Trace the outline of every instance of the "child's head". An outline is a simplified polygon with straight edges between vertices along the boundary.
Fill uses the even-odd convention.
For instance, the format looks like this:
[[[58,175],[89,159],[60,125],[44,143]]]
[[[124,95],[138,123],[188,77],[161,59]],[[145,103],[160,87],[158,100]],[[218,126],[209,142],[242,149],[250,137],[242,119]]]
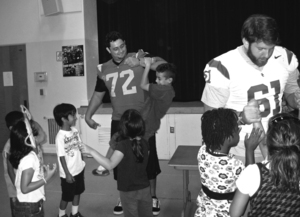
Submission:
[[[11,129],[10,138],[11,150],[10,148],[11,153],[10,160],[11,163],[14,168],[17,169],[19,164],[20,160],[30,152],[34,149],[30,146],[26,145],[26,142],[31,143],[28,137],[26,126],[24,121],[18,121]]]
[[[132,148],[133,152],[136,157],[136,161],[140,163],[141,162],[143,162],[144,156],[144,154],[141,145],[141,137],[144,136],[145,132],[145,124],[143,119],[141,115],[138,111],[133,109],[129,109],[124,112],[122,116],[119,124],[119,128],[120,138],[123,139],[130,139],[131,141]]]
[[[213,152],[220,149],[225,143],[229,147],[233,147],[237,145],[239,141],[239,130],[237,120],[238,122],[238,117],[235,111],[231,109],[223,108],[220,108],[207,111],[202,115],[201,120],[202,123],[201,126],[203,141],[206,145],[208,151]]]
[[[74,126],[76,122],[77,118],[76,117],[76,109],[74,105],[65,103],[63,103],[56,106],[55,107],[53,111],[53,114],[56,122],[61,128],[64,124],[68,124],[70,126]]]
[[[18,111],[13,111],[9,112],[5,117],[5,120],[7,128],[10,129],[17,123],[21,120],[25,119],[24,118],[24,116],[22,112]]]
[[[300,171],[300,121],[296,118],[290,115],[286,114],[278,114],[271,118],[269,122],[269,128],[267,132],[267,137],[266,141],[268,150],[270,165],[270,172],[272,180],[275,186],[281,191],[291,190],[295,190],[299,191]]]
[[[156,83],[160,85],[170,85],[175,81],[176,73],[176,68],[174,64],[168,63],[164,63],[159,65],[158,65],[156,69]]]
[[[145,124],[143,119],[141,115],[137,110],[133,109],[129,109],[124,112],[121,118],[119,125],[120,134],[123,136],[121,137],[133,139],[137,137],[141,137],[144,135],[145,131]]]

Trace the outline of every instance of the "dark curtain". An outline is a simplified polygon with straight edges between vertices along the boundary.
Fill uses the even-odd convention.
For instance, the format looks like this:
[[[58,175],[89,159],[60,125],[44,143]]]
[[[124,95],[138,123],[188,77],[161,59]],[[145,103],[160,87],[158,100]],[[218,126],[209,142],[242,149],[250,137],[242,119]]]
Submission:
[[[200,100],[205,83],[203,77],[203,70],[207,62],[213,58],[242,44],[240,35],[241,27],[246,18],[252,14],[266,14],[276,19],[280,28],[280,32],[282,41],[282,45],[300,56],[300,50],[298,34],[300,27],[300,1],[296,0],[290,0],[286,1],[280,0],[97,0],[98,25],[99,47],[99,62],[102,63],[110,59],[110,56],[105,49],[105,35],[110,31],[115,30],[121,32],[125,38],[128,52],[135,52],[140,49],[161,57],[177,66],[178,74],[174,86],[176,94],[174,101],[179,101],[183,102]],[[155,78],[155,73],[151,73],[150,78],[150,82],[154,82]],[[109,97],[106,93],[105,103],[109,101]]]

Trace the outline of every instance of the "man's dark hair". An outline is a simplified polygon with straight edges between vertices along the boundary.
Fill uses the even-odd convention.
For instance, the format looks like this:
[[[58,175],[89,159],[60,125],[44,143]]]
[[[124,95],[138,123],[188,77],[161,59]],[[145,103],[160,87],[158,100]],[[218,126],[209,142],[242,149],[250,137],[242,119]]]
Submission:
[[[61,128],[63,124],[62,119],[63,118],[68,119],[69,114],[70,115],[74,115],[76,113],[76,109],[74,105],[65,103],[63,103],[58,105],[54,108],[53,113],[56,122]]]
[[[250,43],[262,41],[267,44],[272,44],[277,45],[280,43],[279,30],[276,21],[272,18],[268,16],[259,14],[254,14],[256,15],[251,15],[244,23],[242,27],[241,35],[242,39],[244,38]]]
[[[18,111],[12,111],[10,112],[5,116],[5,120],[7,128],[9,128],[13,126],[21,120],[25,119],[24,118],[24,116],[22,112]]]
[[[110,48],[110,43],[115,41],[119,39],[123,40],[124,41],[125,41],[121,33],[120,33],[116,31],[113,31],[109,32],[106,36],[106,47]]]
[[[174,64],[170,63],[161,63],[163,64],[158,65],[156,69],[157,72],[159,73],[163,73],[165,74],[165,78],[168,79],[168,78],[172,78],[172,83],[174,83],[177,72],[176,67]]]

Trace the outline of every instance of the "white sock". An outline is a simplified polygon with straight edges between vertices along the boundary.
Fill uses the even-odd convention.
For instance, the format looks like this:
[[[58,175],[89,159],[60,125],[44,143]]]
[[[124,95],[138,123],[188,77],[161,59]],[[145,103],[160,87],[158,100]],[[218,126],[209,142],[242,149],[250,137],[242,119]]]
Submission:
[[[102,171],[106,170],[101,164],[97,169],[98,171]]]
[[[73,215],[77,214],[79,206],[76,206],[72,205],[72,215]]]
[[[59,217],[60,217],[66,214],[66,210],[63,210],[59,209]]]

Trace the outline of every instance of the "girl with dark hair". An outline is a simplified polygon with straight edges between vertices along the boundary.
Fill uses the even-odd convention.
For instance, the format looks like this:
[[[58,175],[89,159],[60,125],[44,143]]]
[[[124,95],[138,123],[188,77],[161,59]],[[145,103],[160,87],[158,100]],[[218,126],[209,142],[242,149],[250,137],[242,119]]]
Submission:
[[[231,109],[220,108],[216,109],[210,110],[204,113],[201,119],[201,126],[203,141],[203,145],[201,146],[197,156],[201,183],[201,189],[197,198],[197,202],[198,208],[195,214],[195,217],[212,216],[225,217],[229,216],[229,208],[233,198],[236,187],[235,182],[244,168],[244,164],[241,160],[234,158],[234,155],[229,153],[231,148],[237,146],[240,139],[239,135],[240,129],[238,126],[238,117],[235,111]],[[254,162],[254,150],[258,145],[262,131],[253,128],[249,138],[247,134],[245,138],[246,156],[246,165]]]
[[[116,148],[110,159],[105,157],[90,147],[82,143],[82,152],[87,153],[93,156],[95,160],[108,170],[114,169],[117,165],[117,185],[120,192],[120,197],[124,212],[124,217],[136,217],[140,216],[147,217],[153,216],[152,209],[152,199],[150,191],[150,184],[148,179],[146,170],[148,159],[149,146],[147,142],[143,137],[145,132],[145,124],[141,115],[139,112],[133,109],[130,109],[125,111],[120,120],[118,136],[116,140],[117,141]]]
[[[267,134],[266,141],[268,152],[268,159],[260,163],[251,165],[245,169],[237,181],[237,189],[230,210],[231,217],[240,216],[243,214],[249,200],[251,207],[247,217],[257,216],[300,216],[300,193],[299,189],[300,173],[300,121],[296,118],[288,114],[282,114],[277,114],[269,120],[269,128]]]
[[[10,148],[11,153],[9,160],[16,171],[15,180],[15,185],[17,193],[17,199],[13,207],[13,212],[15,217],[27,216],[38,217],[43,217],[44,215],[43,202],[45,199],[44,185],[48,182],[55,172],[56,168],[56,163],[51,170],[48,165],[44,167],[39,145],[44,142],[46,135],[38,123],[33,121],[25,123],[25,119],[24,121],[20,121],[12,127],[10,136],[11,150]],[[35,140],[33,143],[32,138]],[[28,132],[32,132],[29,135]]]

